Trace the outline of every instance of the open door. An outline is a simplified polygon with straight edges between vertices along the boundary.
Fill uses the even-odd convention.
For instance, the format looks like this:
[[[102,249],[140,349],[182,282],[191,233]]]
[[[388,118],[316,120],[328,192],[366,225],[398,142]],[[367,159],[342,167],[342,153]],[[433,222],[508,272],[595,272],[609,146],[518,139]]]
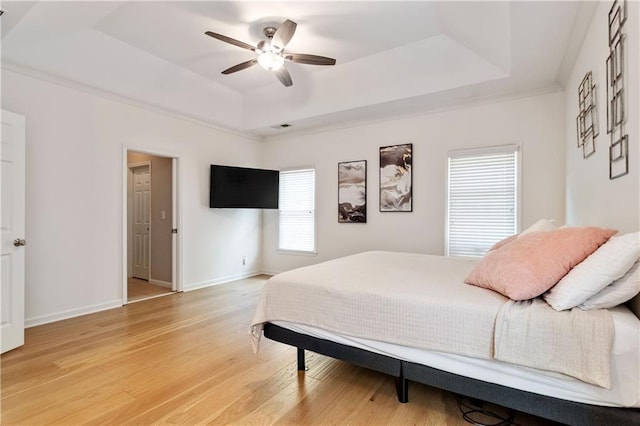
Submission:
[[[25,130],[25,117],[2,110],[1,114],[2,124],[0,136],[1,144],[1,176],[2,204],[1,227],[2,240],[1,253],[1,277],[0,318],[1,352],[3,353],[24,344],[24,321],[25,309],[24,305],[25,285]]]
[[[178,158],[172,158],[172,231],[171,229],[172,237],[171,246],[172,252],[171,256],[172,260],[172,291],[179,291],[178,284],[178,276],[177,271],[179,262],[178,261],[178,240],[177,236],[178,226],[178,200],[177,193],[178,187],[177,183],[178,179]]]

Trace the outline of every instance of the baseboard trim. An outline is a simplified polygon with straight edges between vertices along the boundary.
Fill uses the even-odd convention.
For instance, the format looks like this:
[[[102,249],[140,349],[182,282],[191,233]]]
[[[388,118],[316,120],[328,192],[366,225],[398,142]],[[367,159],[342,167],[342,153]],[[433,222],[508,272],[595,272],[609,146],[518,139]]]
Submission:
[[[199,282],[197,283],[185,284],[183,287],[183,291],[191,291],[199,289],[222,284],[238,280],[253,277],[264,273],[261,271],[252,271],[242,274],[231,275],[212,280]]]
[[[67,319],[111,309],[115,308],[122,307],[122,299],[112,301],[76,309],[69,310],[51,314],[25,319],[25,328],[28,328]]]
[[[160,280],[153,279],[149,279],[148,281],[149,283],[167,288],[172,289],[172,284],[173,283]]]

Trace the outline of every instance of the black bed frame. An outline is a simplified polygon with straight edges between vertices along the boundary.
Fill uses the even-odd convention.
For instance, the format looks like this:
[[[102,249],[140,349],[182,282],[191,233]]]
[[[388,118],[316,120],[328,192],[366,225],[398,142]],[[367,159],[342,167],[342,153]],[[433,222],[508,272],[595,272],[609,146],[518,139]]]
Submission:
[[[592,425],[621,426],[640,425],[640,409],[628,408],[605,407],[569,401],[537,394],[466,377],[418,364],[378,354],[372,352],[295,332],[267,322],[264,327],[264,335],[269,339],[297,347],[298,370],[305,371],[305,349],[390,375],[395,378],[398,400],[403,403],[408,402],[408,391],[409,381],[414,381],[472,398],[477,399],[566,424],[580,426]]]

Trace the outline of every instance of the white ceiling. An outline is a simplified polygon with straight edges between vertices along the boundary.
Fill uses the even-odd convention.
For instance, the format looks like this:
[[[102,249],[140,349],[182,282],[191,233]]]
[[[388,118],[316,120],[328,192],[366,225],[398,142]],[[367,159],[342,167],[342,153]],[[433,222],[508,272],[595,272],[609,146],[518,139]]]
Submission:
[[[490,98],[557,89],[564,84],[597,4],[593,2],[537,2],[323,1],[247,2],[225,1],[128,1],[24,2],[2,1],[2,67],[63,79],[228,129],[265,136],[307,128],[370,120]],[[223,69],[255,57],[254,53],[203,35],[208,30],[254,45],[263,38],[262,29],[266,26],[277,26],[288,18],[298,23],[297,31],[285,51],[330,56],[338,62],[332,67],[286,63],[294,83],[289,89],[281,85],[273,74],[257,66],[229,75],[221,75]],[[288,130],[278,128],[283,122],[293,125]]]

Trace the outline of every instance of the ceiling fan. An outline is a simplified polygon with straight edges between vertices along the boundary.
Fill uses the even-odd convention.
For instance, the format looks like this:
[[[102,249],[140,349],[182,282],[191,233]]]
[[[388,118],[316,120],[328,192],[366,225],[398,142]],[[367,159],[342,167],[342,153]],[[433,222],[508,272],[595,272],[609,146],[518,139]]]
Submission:
[[[306,54],[302,54],[285,52],[285,48],[292,38],[298,25],[294,22],[287,19],[279,28],[269,27],[264,28],[263,32],[268,40],[261,40],[255,47],[241,41],[219,34],[207,30],[205,34],[217,39],[254,52],[259,55],[255,58],[241,63],[222,71],[222,74],[230,74],[250,67],[259,64],[264,68],[270,71],[273,71],[278,79],[284,86],[288,87],[292,85],[292,80],[290,74],[284,66],[284,62],[287,61],[313,65],[335,65],[336,60],[328,57]]]

